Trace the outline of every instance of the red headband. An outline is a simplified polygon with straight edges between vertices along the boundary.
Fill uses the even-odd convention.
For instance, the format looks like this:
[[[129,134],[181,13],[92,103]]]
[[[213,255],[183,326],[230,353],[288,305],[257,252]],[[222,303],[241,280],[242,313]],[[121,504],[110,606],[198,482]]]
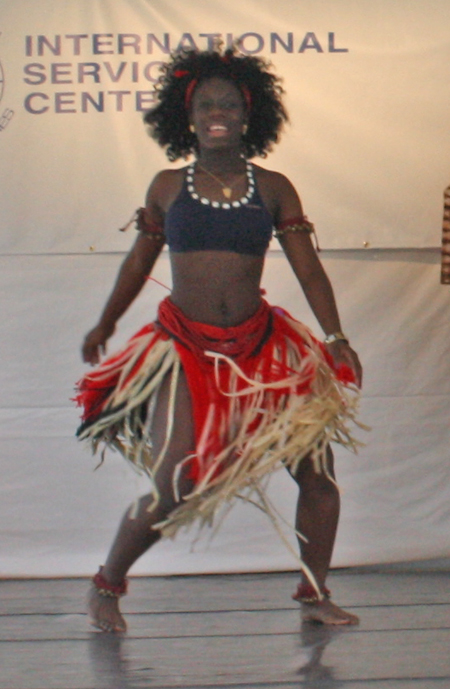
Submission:
[[[192,100],[193,94],[195,89],[198,84],[198,78],[194,77],[188,84],[185,93],[185,108],[189,110]],[[251,109],[251,95],[250,91],[246,85],[242,84],[237,84],[237,86],[241,92],[245,102],[248,111],[252,110]],[[188,73],[180,71],[174,75],[178,77],[184,76]]]
[[[187,110],[189,110],[191,103],[193,95],[193,93],[198,83],[198,79],[197,78],[193,78],[188,84],[185,93],[185,99],[184,97],[186,111]]]
[[[252,102],[251,95],[250,91],[246,85],[244,84],[240,84],[239,87],[241,91],[245,101],[247,109],[250,113]]]

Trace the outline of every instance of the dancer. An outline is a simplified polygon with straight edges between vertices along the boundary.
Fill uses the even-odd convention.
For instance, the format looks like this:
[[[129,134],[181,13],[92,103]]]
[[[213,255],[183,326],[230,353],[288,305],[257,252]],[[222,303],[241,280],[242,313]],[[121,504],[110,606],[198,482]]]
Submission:
[[[330,624],[354,624],[358,619],[333,603],[325,583],[333,549],[339,514],[339,496],[334,477],[333,458],[329,443],[333,440],[355,448],[346,424],[354,418],[356,386],[361,385],[361,365],[342,330],[332,288],[311,241],[313,227],[304,214],[298,194],[287,177],[249,162],[256,156],[265,156],[277,140],[286,118],[280,81],[263,59],[218,49],[204,52],[186,51],[174,55],[164,66],[156,91],[156,106],[144,117],[154,139],[164,148],[170,161],[193,156],[188,166],[160,171],[150,185],[144,207],[136,213],[138,237],[121,267],[117,281],[97,325],[86,336],[82,349],[83,361],[99,365],[79,382],[78,402],[85,407],[79,438],[91,441],[94,451],[102,444],[116,448],[151,478],[153,489],[126,512],[105,563],[94,578],[88,607],[93,625],[105,631],[120,632],[127,629],[118,604],[127,587],[126,574],[133,563],[159,539],[190,523],[211,524],[237,495],[257,501],[271,515],[264,491],[264,478],[280,466],[286,467],[300,487],[296,524],[304,568],[295,599],[301,603],[304,618]],[[265,254],[274,231],[325,335],[324,344],[280,307],[270,307],[262,296],[260,284]],[[145,326],[116,354],[99,363],[117,322],[143,287],[165,243],[169,246],[173,283],[171,295],[160,304],[156,321]]]

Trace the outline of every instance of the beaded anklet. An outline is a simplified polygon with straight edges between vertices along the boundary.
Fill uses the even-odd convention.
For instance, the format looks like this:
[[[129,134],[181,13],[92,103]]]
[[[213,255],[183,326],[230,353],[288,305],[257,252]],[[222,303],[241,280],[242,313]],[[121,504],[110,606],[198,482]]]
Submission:
[[[117,598],[126,595],[128,587],[128,579],[124,578],[120,584],[116,586],[114,586],[108,583],[102,574],[103,570],[103,566],[100,566],[98,573],[93,577],[92,582],[94,587],[99,595],[104,597]]]
[[[329,589],[325,586],[321,587],[321,592],[322,598],[320,598],[315,588],[311,584],[307,583],[299,583],[296,593],[292,595],[293,599],[301,603],[305,603],[310,604],[319,602],[324,599],[328,599],[331,597],[331,593]]]

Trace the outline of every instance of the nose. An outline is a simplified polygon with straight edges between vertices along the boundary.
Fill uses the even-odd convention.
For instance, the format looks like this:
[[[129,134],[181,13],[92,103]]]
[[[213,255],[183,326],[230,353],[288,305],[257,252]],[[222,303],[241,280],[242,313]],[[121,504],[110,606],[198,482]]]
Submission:
[[[221,116],[225,113],[225,108],[218,102],[211,104],[209,112],[209,115],[216,116]]]

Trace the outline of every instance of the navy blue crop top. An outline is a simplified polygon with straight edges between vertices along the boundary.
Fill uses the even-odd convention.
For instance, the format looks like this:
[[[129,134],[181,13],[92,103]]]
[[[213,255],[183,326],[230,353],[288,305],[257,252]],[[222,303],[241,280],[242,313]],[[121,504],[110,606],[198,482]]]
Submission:
[[[226,251],[261,256],[265,254],[272,236],[273,224],[272,217],[263,202],[254,180],[253,166],[247,162],[247,171],[248,187],[246,195],[238,201],[222,203],[211,201],[198,195],[194,186],[194,165],[188,167],[181,192],[171,206],[165,217],[164,233],[170,250],[174,252],[186,252],[207,250]]]

